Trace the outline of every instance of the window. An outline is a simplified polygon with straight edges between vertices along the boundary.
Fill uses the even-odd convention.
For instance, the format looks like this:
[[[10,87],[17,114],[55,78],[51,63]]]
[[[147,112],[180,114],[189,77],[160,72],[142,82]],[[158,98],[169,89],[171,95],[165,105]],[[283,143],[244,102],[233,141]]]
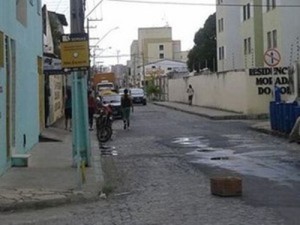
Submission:
[[[250,7],[250,3],[248,3],[248,4],[243,6],[243,19],[244,21],[250,19],[251,15]]]
[[[163,59],[164,58],[164,54],[162,53],[160,53],[159,56],[160,59]]]
[[[273,30],[271,33],[271,31],[267,32],[267,47],[268,49],[272,48],[276,48],[278,47],[277,34],[277,30]]]
[[[24,26],[28,25],[27,24],[27,1],[21,0],[16,0],[16,16],[18,21]]]
[[[273,30],[272,32],[272,36],[274,37],[272,37],[273,41],[273,48],[277,48],[277,30]]]
[[[172,68],[170,67],[168,67],[167,70],[172,70]]]
[[[248,51],[247,48],[248,47],[247,43],[247,39],[244,39],[244,55],[246,55]]]
[[[270,31],[269,33],[268,31],[267,36],[267,45],[268,49],[272,48],[272,37],[270,36],[272,36]]]
[[[252,49],[251,44],[251,38],[250,37],[246,40],[248,40],[248,54],[251,54],[251,47]]]
[[[220,32],[224,31],[224,22],[223,18],[222,18],[218,20],[218,31]]]
[[[157,66],[152,66],[152,69],[155,69],[156,67]]]
[[[269,10],[270,12],[270,0],[267,0],[266,7],[268,12]]]
[[[272,8],[275,9],[276,7],[276,0],[272,0]]]
[[[251,38],[249,37],[245,39],[244,40],[244,55],[251,54],[252,45],[251,42]]]
[[[219,60],[223,60],[225,58],[224,47],[224,46],[220,47],[219,48]]]
[[[266,4],[267,12],[271,10],[276,8],[276,0],[267,0]]]
[[[164,45],[159,45],[159,50],[162,51],[164,50]]]

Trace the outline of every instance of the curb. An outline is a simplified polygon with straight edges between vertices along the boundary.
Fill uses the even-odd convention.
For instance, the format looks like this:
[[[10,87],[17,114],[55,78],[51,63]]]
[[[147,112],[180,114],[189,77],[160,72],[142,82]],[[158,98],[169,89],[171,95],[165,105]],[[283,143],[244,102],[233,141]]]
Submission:
[[[254,125],[255,126],[251,126],[251,129],[259,132],[275,136],[283,138],[288,139],[289,135],[284,133],[282,133],[278,131],[267,129],[261,127],[257,127]]]
[[[183,112],[188,113],[194,115],[196,115],[214,120],[254,120],[267,119],[268,117],[269,116],[265,114],[255,115],[243,115],[245,114],[237,115],[230,115],[216,116],[212,116],[205,114],[197,112],[195,112],[178,108],[176,106],[172,106],[158,103],[159,102],[153,102],[153,104],[159,106],[168,108]]]
[[[1,204],[0,202],[0,212],[9,212],[22,211],[32,209],[42,209],[50,207],[55,207],[64,205],[69,204],[84,203],[95,202],[99,200],[100,198],[98,194],[96,195],[90,196],[86,196],[83,194],[70,194],[70,196],[66,196],[57,198],[52,198],[42,200],[40,199],[34,199],[26,201],[21,202],[18,200],[14,200],[14,202],[3,203]],[[64,195],[62,194],[56,194],[59,195]]]

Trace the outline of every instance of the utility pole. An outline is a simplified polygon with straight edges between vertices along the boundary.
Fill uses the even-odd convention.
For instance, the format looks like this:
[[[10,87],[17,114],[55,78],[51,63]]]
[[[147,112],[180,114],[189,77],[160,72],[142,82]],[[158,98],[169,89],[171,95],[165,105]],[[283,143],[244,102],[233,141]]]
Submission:
[[[91,154],[90,149],[90,137],[88,129],[88,125],[87,88],[87,71],[73,71],[72,74],[72,128],[73,130],[72,135],[73,149],[72,153],[73,157],[73,166],[77,166],[78,170],[83,166],[91,166],[90,157]],[[71,29],[71,34],[80,33],[84,33],[84,8],[85,0],[70,0]]]
[[[90,28],[91,28],[89,23],[91,22],[89,21],[102,21],[102,19],[91,19],[87,18],[87,32],[89,40],[89,55],[91,50],[90,45],[90,39],[91,41],[90,34]],[[92,76],[90,76],[95,74],[91,74],[91,66],[88,71],[87,84],[89,89],[90,85],[90,81]],[[95,45],[94,51],[94,55],[95,55],[95,51],[96,47]],[[95,63],[92,64],[95,65]],[[90,56],[89,59],[90,61]]]

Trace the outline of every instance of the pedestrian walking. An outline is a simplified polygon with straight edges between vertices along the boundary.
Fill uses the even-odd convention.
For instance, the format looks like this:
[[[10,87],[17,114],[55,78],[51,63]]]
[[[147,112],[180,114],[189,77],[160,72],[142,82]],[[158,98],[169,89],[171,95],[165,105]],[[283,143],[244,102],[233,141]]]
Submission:
[[[189,105],[192,105],[192,101],[194,93],[194,88],[193,90],[192,85],[189,85],[188,90],[187,88],[188,97],[188,101]]]
[[[130,112],[131,108],[133,113],[133,107],[132,100],[128,93],[128,89],[124,89],[124,94],[121,99],[121,106],[122,110],[123,124],[124,122],[123,128],[125,129],[129,128],[130,124]]]
[[[96,108],[96,101],[93,95],[93,93],[90,89],[90,91],[88,91],[88,112],[89,126],[89,130],[92,131],[93,129],[93,122],[94,118],[93,118]]]
[[[72,102],[71,89],[68,87],[66,90],[65,101],[65,105],[64,103],[65,109],[65,113],[64,111],[65,117],[65,130],[68,130],[68,124],[69,126],[69,131],[73,130],[72,129]]]

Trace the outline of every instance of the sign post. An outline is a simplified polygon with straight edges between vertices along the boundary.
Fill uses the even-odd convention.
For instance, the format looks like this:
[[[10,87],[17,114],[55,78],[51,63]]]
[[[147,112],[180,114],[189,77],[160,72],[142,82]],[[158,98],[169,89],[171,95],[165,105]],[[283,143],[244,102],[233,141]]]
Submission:
[[[279,64],[281,60],[281,56],[278,50],[274,49],[269,49],[265,52],[264,57],[264,61],[270,68],[271,66],[271,74],[273,86],[273,95],[275,102],[277,99],[277,95],[276,93],[278,92],[276,86],[276,79],[274,77],[274,67],[275,67]],[[279,98],[280,100],[280,95]]]
[[[87,86],[86,75],[89,68],[89,56],[88,35],[85,33],[72,33],[70,34],[65,34],[61,36],[61,57],[62,61],[61,64],[63,69],[73,72],[72,73],[73,80],[72,85],[72,119],[73,141],[73,164],[78,166],[84,164],[88,166],[90,165],[90,145],[88,128],[87,103]]]

